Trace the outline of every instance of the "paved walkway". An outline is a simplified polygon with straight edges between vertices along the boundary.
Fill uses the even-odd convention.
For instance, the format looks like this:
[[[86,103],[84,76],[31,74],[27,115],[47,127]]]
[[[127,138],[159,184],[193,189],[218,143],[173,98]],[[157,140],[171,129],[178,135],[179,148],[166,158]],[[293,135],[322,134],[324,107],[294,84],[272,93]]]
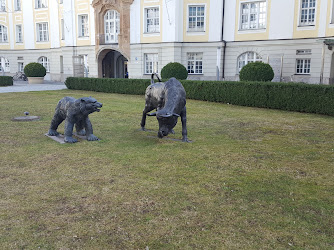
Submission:
[[[44,81],[44,83],[42,84],[28,84],[28,81],[14,81],[13,86],[1,86],[0,89],[0,93],[19,92],[39,91],[56,90],[67,89],[66,85],[62,82]]]

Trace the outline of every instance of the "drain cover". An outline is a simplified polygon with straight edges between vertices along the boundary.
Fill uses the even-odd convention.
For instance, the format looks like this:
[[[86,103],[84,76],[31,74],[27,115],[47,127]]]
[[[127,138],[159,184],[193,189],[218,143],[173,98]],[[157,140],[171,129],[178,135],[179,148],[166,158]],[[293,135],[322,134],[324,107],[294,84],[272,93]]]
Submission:
[[[20,117],[15,117],[11,120],[16,121],[33,121],[38,120],[41,118],[38,116],[18,116]]]

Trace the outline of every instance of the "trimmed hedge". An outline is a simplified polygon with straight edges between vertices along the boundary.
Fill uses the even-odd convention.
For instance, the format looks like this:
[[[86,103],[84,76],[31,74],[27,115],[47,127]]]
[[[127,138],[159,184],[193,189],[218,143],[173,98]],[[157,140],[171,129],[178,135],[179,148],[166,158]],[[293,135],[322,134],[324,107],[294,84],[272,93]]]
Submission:
[[[27,77],[44,77],[46,74],[46,70],[44,66],[39,63],[35,62],[34,62],[27,64],[24,68],[24,72]]]
[[[0,86],[12,86],[13,84],[13,78],[10,76],[0,76]]]
[[[241,69],[239,77],[240,77],[240,81],[271,81],[274,77],[274,72],[272,68],[269,64],[261,62],[262,61],[259,61],[255,62],[251,62],[246,65]]]
[[[161,77],[165,79],[169,79],[170,78],[175,77],[176,79],[183,80],[187,79],[188,75],[188,72],[184,65],[181,64],[177,62],[170,62],[162,68],[161,73]]]
[[[285,83],[263,82],[242,82],[199,81],[183,80],[182,83],[186,91],[188,99],[227,103],[237,105],[264,108],[278,109],[292,111],[322,114],[334,116],[334,86],[322,85],[316,85],[300,83]],[[101,92],[140,95],[144,95],[146,88],[150,83],[150,79],[122,79],[80,78],[68,77],[65,83],[69,89],[85,90]]]

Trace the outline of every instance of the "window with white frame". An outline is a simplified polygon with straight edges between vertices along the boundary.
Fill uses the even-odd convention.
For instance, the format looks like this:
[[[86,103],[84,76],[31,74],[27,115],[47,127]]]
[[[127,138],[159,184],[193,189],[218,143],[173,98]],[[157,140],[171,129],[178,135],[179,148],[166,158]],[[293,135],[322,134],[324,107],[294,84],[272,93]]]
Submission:
[[[21,0],[15,0],[14,4],[15,10],[16,11],[20,11],[21,9]]]
[[[45,68],[46,70],[46,72],[50,72],[50,70],[49,59],[47,57],[43,56],[38,59],[38,63],[42,64]]]
[[[22,62],[18,62],[18,72],[24,72],[24,63]]]
[[[86,14],[82,15],[79,15],[78,18],[78,29],[79,29],[78,31],[79,37],[85,37],[89,36],[88,23],[88,15]]]
[[[149,8],[145,8],[145,28],[144,32],[147,33],[159,33],[160,31],[160,24],[159,15],[160,17],[159,11],[159,7],[153,7]]]
[[[300,25],[304,26],[305,25],[314,25],[315,23],[316,4],[316,0],[301,0],[300,19]]]
[[[47,0],[35,0],[35,7],[36,9],[41,8],[47,8]]]
[[[260,55],[255,52],[250,51],[242,54],[238,57],[238,71],[240,72],[241,69],[246,65],[251,62],[262,61],[262,59]]]
[[[159,73],[158,72],[158,54],[154,53],[146,53],[148,54],[144,54],[145,65],[145,69],[144,70],[145,74]]]
[[[187,69],[189,74],[203,74],[203,53],[187,53]]]
[[[16,25],[16,43],[22,43],[23,41],[22,25]]]
[[[310,74],[311,62],[311,60],[309,59],[296,59],[296,74]]]
[[[36,36],[37,38],[37,42],[45,42],[49,40],[48,27],[48,23],[46,22],[42,23],[38,23],[36,24],[37,28],[36,26],[37,32]]]
[[[7,43],[8,41],[7,27],[6,27],[2,25],[0,25],[0,43]]]
[[[104,21],[105,37],[105,43],[117,43],[118,41],[118,36],[120,32],[120,15],[117,11],[113,10],[108,10],[110,11],[107,11],[104,17]]]
[[[64,19],[61,19],[61,40],[65,40],[65,28]]]
[[[10,72],[10,67],[9,60],[7,58],[3,57],[1,57],[0,60],[0,72]]]
[[[6,0],[0,0],[0,10],[1,12],[5,12],[6,10]]]
[[[205,6],[203,5],[192,5],[188,6],[188,31],[193,32],[201,32],[205,31]]]
[[[255,29],[262,29],[266,28],[266,1],[257,1],[259,2],[255,2],[243,3],[241,4],[240,23],[240,29],[242,30]]]

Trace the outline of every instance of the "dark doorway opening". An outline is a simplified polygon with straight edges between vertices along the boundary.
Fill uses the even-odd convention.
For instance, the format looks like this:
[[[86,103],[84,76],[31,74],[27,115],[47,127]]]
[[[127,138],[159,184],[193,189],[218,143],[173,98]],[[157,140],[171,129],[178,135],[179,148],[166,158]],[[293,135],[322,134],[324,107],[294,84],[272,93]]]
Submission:
[[[101,65],[102,63],[102,77],[105,78],[128,78],[127,63],[128,60],[119,52],[114,50],[109,50],[111,51],[107,52],[102,60]]]

